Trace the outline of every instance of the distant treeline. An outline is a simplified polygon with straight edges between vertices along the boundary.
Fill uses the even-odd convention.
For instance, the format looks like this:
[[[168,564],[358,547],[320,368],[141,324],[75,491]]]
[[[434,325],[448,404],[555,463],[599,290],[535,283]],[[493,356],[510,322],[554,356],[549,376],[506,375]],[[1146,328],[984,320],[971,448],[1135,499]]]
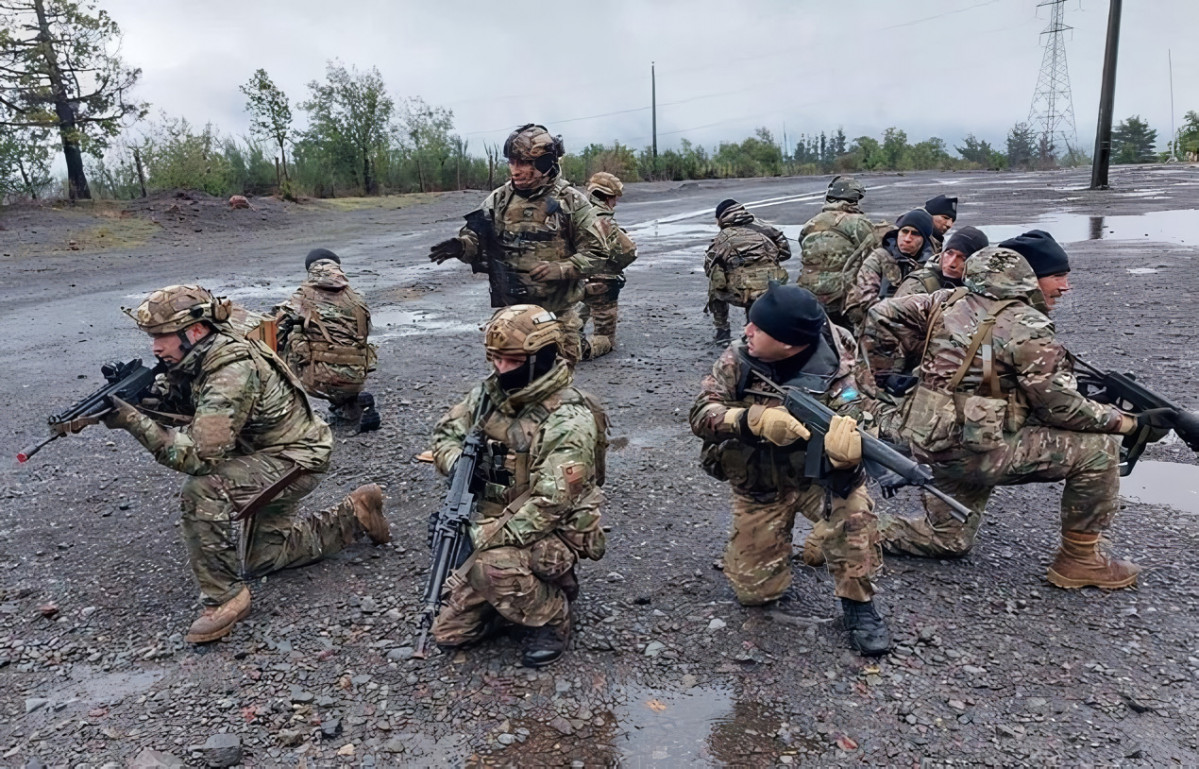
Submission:
[[[453,112],[415,97],[392,98],[377,68],[364,71],[329,61],[324,80],[310,82],[298,101],[281,90],[261,68],[240,87],[252,127],[249,136],[233,137],[211,124],[199,126],[165,114],[149,119],[150,105],[129,99],[142,72],[121,62],[119,27],[93,0],[7,0],[0,27],[0,200],[61,194],[75,200],[94,196],[129,198],[181,187],[220,195],[236,194],[328,197],[495,187],[507,179],[507,167],[498,145],[473,146],[454,130]],[[841,129],[800,135],[796,142],[782,142],[765,127],[739,142],[722,142],[710,149],[682,140],[678,149],[636,149],[617,143],[575,149],[561,161],[566,177],[579,184],[601,169],[629,181],[778,176],[842,172],[971,169],[1035,169],[1089,163],[1087,155],[1075,147],[1058,147],[1024,123],[1017,123],[999,148],[971,135],[952,148],[936,136],[911,144],[904,129],[887,128],[879,138],[864,136],[849,139]],[[1113,163],[1153,162],[1174,153],[1156,153],[1157,132],[1135,115],[1113,129]],[[1180,153],[1199,153],[1199,115],[1192,110],[1174,140]],[[49,171],[57,152],[66,160],[67,179],[54,179]],[[305,129],[293,127],[293,107],[306,114]],[[563,131],[567,148],[572,148],[570,131]]]

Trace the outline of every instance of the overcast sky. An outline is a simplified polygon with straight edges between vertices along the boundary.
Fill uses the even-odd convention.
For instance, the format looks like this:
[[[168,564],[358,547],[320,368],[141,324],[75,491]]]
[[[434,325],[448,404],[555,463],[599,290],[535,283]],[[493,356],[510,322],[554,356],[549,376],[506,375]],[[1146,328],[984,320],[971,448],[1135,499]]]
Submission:
[[[306,96],[309,81],[323,78],[327,61],[334,58],[362,69],[377,66],[393,97],[417,96],[454,111],[455,128],[479,155],[483,142],[500,142],[520,122],[540,121],[564,136],[568,150],[615,140],[641,148],[651,141],[650,63],[656,60],[659,147],[675,146],[682,137],[706,146],[746,137],[758,126],[767,126],[778,138],[843,127],[848,136],[880,135],[888,125],[903,128],[912,142],[936,135],[953,144],[970,132],[1000,145],[1012,124],[1027,118],[1042,59],[1042,34],[1051,13],[1036,0],[723,0],[627,0],[534,2],[329,0],[98,0],[124,30],[124,59],[143,70],[137,95],[166,113],[240,135],[249,127],[239,86],[262,66],[295,103]],[[1157,129],[1162,147],[1170,134],[1169,52],[1173,55],[1175,124],[1189,108],[1199,111],[1199,46],[1193,45],[1199,17],[1197,0],[1142,0],[1124,4],[1115,106],[1116,120],[1138,113]],[[1065,41],[1079,141],[1089,154],[1093,146],[1108,7],[1107,0],[1067,0]]]

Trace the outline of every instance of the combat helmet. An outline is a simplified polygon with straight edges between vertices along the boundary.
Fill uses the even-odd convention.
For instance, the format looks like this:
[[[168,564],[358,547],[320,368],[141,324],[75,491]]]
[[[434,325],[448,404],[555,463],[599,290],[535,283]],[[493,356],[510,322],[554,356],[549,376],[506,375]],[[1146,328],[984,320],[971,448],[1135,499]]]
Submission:
[[[142,330],[150,334],[161,334],[178,333],[197,323],[206,322],[215,325],[223,324],[229,320],[233,304],[226,298],[213,296],[208,290],[197,285],[173,285],[152,292],[132,313],[128,313]]]
[[[549,174],[557,164],[557,160],[566,153],[561,136],[552,136],[544,125],[529,123],[518,128],[510,134],[503,146],[503,156],[510,160],[520,160],[532,162],[539,172]]]
[[[865,194],[864,188],[854,177],[846,175],[838,175],[830,181],[826,194],[826,200],[842,200],[855,203],[861,200]]]
[[[618,197],[623,194],[623,184],[620,179],[613,174],[601,171],[592,175],[588,181],[586,189],[589,194],[597,192],[610,198]]]
[[[524,304],[499,308],[485,328],[485,346],[489,356],[530,356],[551,345],[556,345],[560,350],[565,338],[563,324],[555,314],[536,305]]]

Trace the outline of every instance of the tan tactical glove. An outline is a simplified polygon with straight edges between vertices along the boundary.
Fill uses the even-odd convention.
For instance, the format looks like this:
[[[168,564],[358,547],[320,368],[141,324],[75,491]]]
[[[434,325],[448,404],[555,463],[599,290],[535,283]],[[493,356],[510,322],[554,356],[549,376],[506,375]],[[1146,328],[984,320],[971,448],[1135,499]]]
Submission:
[[[1132,415],[1122,413],[1120,421],[1116,431],[1120,435],[1128,435],[1137,431],[1140,425],[1138,419]]]
[[[125,429],[132,425],[140,413],[135,407],[115,396],[110,396],[109,400],[113,403],[113,409],[102,417],[104,424],[110,429]]]
[[[723,422],[729,426],[738,426],[743,418],[747,428],[752,434],[777,446],[787,446],[799,440],[806,440],[810,438],[810,431],[784,408],[780,406],[753,405],[748,410],[741,408],[728,409]]]
[[[431,249],[429,259],[435,263],[440,264],[450,259],[461,258],[465,251],[464,244],[460,238],[454,237],[435,244]]]
[[[540,261],[529,270],[529,276],[534,280],[540,282],[567,280],[578,278],[580,273],[571,262],[552,262]]]
[[[825,452],[835,469],[845,469],[859,464],[862,459],[862,441],[857,429],[857,422],[851,417],[835,415],[831,418],[829,429],[824,442]]]

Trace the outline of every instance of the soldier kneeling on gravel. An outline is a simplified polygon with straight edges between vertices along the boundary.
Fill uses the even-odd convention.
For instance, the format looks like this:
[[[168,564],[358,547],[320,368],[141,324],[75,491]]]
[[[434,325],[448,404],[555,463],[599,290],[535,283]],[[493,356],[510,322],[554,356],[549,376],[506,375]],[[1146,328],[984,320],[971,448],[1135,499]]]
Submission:
[[[772,282],[786,283],[789,275],[779,263],[791,258],[790,245],[785,235],[776,228],[758,219],[741,204],[731,198],[717,204],[715,214],[720,230],[706,251],[704,271],[709,280],[709,291],[706,311],[711,313],[715,329],[713,344],[726,345],[730,342],[729,305],[745,307],[747,314],[756,299],[764,293]]]
[[[535,305],[516,305],[498,310],[485,330],[485,347],[494,371],[436,423],[433,439],[434,462],[441,473],[451,475],[468,434],[479,428],[487,440],[475,479],[481,489],[477,520],[471,527],[473,553],[447,582],[451,590],[431,630],[441,649],[457,648],[489,637],[508,623],[529,628],[521,660],[525,667],[541,667],[558,659],[567,648],[571,626],[571,604],[579,592],[573,569],[579,558],[601,559],[606,545],[599,509],[604,500],[602,492],[606,420],[596,400],[572,386],[572,368],[561,355],[566,333],[557,316]]]
[[[860,343],[877,379],[916,362],[919,379],[902,432],[909,441],[914,459],[931,465],[937,486],[973,510],[965,524],[951,517],[941,500],[925,498],[925,514],[916,517],[882,516],[879,525],[885,552],[937,558],[958,557],[971,550],[990,494],[995,486],[1065,481],[1060,504],[1061,545],[1047,572],[1047,581],[1062,588],[1096,587],[1114,589],[1135,584],[1139,570],[1133,563],[1109,557],[1100,549],[1100,538],[1109,528],[1119,507],[1119,436],[1140,430],[1140,421],[1156,429],[1152,410],[1137,417],[1085,397],[1077,388],[1069,352],[1057,340],[1048,313],[1068,285],[1068,255],[1048,233],[1036,230],[975,253],[966,263],[965,287],[897,298],[874,305]]]
[[[744,340],[732,343],[715,363],[691,409],[690,422],[693,432],[703,439],[702,466],[706,473],[733,486],[732,531],[725,551],[723,570],[741,604],[754,607],[780,599],[791,583],[792,530],[797,511],[820,528],[819,543],[841,601],[852,645],[864,656],[884,655],[891,647],[891,634],[873,602],[872,576],[882,564],[873,502],[867,492],[857,420],[866,418],[853,373],[856,348],[849,331],[830,323],[814,293],[795,286],[774,286],[751,306]],[[777,397],[763,395],[763,379],[804,389],[835,412],[825,440],[817,478],[809,477],[807,456],[810,431],[783,406]]]
[[[371,324],[370,312],[364,299],[352,289],[336,254],[326,249],[313,249],[305,258],[307,278],[290,299],[272,310],[279,327],[277,348],[310,395],[329,400],[332,418],[336,422],[358,425],[360,433],[378,429],[381,419],[372,394],[362,389],[368,374],[375,370],[376,350],[368,341]]]
[[[346,547],[364,534],[377,544],[391,539],[380,488],[374,483],[356,488],[336,506],[320,512],[297,512],[298,502],[316,488],[329,463],[333,438],[327,425],[313,413],[298,381],[270,347],[239,335],[229,324],[232,303],[196,285],[181,285],[155,291],[130,315],[152,339],[152,352],[168,370],[155,388],[154,413],[184,416],[184,427],[167,427],[128,403],[113,397],[114,410],[103,419],[108,427],[126,429],[163,465],[189,475],[181,490],[181,531],[205,609],[186,634],[188,643],[208,643],[229,634],[234,624],[250,614],[251,596],[245,581],[277,570],[309,564]],[[242,519],[239,532],[233,521]]]

